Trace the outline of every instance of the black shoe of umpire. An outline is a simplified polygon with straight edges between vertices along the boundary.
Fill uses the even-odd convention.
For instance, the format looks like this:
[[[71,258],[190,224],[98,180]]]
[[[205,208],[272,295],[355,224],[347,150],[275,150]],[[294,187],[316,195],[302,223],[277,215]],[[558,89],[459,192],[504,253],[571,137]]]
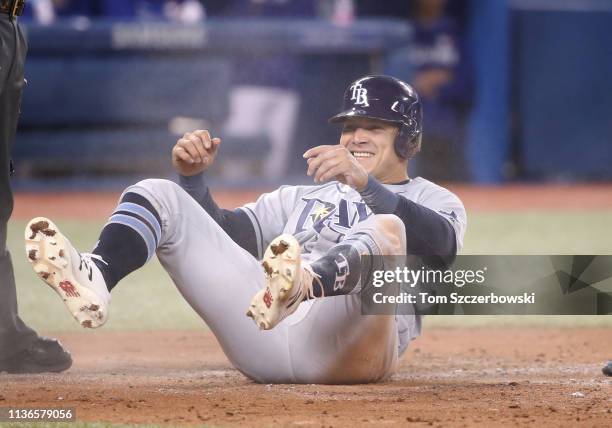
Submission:
[[[70,353],[63,348],[60,342],[54,339],[39,337],[28,347],[5,360],[0,360],[0,372],[6,372],[14,374],[29,374],[49,372],[61,372],[66,370],[72,366],[72,359]]]
[[[608,376],[612,376],[612,360],[608,362],[606,366],[603,367],[602,371],[604,375]]]

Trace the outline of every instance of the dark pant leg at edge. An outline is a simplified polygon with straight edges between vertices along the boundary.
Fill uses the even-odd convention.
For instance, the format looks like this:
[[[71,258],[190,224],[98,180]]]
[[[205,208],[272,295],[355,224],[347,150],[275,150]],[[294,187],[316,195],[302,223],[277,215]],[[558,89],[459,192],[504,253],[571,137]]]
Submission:
[[[8,357],[20,351],[29,345],[37,336],[33,330],[27,327],[19,317],[17,311],[16,289],[13,269],[9,253],[6,248],[7,224],[13,209],[13,198],[10,183],[10,154],[14,142],[20,106],[21,94],[24,83],[23,68],[27,47],[24,39],[16,23],[9,20],[7,15],[0,15],[0,35],[1,39],[0,60],[0,139],[0,360]]]

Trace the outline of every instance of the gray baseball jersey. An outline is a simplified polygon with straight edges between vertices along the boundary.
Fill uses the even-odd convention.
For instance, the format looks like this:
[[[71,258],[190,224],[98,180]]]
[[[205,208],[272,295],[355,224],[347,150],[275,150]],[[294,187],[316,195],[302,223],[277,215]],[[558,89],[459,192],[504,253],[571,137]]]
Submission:
[[[341,241],[351,228],[371,216],[372,212],[365,203],[359,193],[350,187],[337,182],[332,182],[318,186],[283,186],[273,192],[264,194],[255,202],[242,207],[252,221],[257,237],[260,259],[269,242],[282,233],[293,234],[302,245],[304,260],[315,260],[323,255],[334,245]],[[467,223],[466,213],[463,204],[456,195],[446,189],[420,177],[411,180],[404,184],[384,185],[390,190],[397,194],[434,211],[448,220],[455,231],[458,252],[462,246]]]

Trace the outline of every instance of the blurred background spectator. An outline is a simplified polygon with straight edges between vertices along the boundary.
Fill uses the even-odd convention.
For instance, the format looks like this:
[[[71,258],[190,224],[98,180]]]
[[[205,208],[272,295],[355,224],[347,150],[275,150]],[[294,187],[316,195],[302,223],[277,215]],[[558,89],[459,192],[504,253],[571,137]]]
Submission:
[[[413,17],[414,37],[410,52],[410,61],[413,71],[411,82],[421,97],[425,114],[423,148],[417,159],[417,174],[434,181],[466,181],[471,177],[465,155],[466,135],[466,124],[472,101],[472,81],[471,68],[458,23],[446,10],[447,0],[415,0]]]
[[[221,131],[226,144],[252,144],[252,140],[264,139],[270,146],[259,174],[271,178],[283,177],[288,171],[289,161],[300,103],[300,98],[297,90],[299,69],[299,61],[295,54],[268,54],[260,52],[251,52],[236,57],[233,66],[232,87],[229,94],[229,116]],[[209,3],[205,0],[204,4],[211,16],[242,19],[258,19],[314,18],[316,13],[316,2],[309,0],[228,0],[220,3],[216,1]],[[244,174],[247,164],[237,168],[238,158],[227,160],[233,167],[223,169],[230,172],[234,175]]]

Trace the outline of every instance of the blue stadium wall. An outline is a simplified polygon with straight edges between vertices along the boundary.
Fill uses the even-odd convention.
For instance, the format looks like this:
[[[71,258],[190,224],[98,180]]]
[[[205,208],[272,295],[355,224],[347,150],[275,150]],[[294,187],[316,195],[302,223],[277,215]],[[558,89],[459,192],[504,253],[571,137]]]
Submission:
[[[514,119],[511,131],[514,154],[521,166],[520,174],[524,179],[569,181],[580,180],[611,180],[612,174],[612,2],[608,0],[592,0],[538,1],[514,1],[511,19],[513,48],[511,105]]]
[[[537,181],[600,181],[612,179],[612,10],[612,1],[606,0],[470,0],[469,5],[469,40],[473,55],[476,75],[476,99],[469,130],[468,156],[476,183],[493,183],[516,180]]]

